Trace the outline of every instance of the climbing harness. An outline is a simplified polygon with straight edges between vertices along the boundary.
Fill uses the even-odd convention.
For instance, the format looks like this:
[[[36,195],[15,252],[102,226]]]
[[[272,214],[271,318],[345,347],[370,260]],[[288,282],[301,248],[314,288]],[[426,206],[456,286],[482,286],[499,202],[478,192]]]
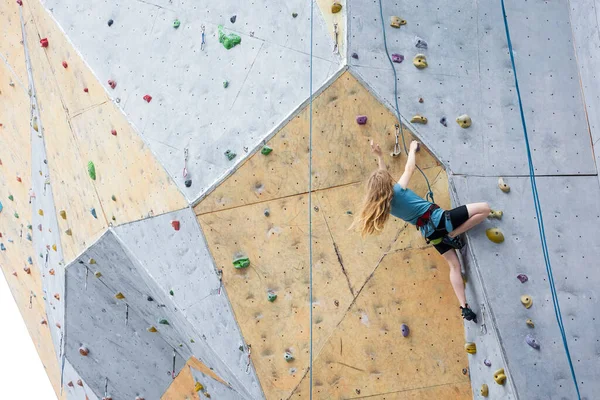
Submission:
[[[528,162],[531,187],[539,233],[546,270],[554,307],[555,315],[558,324],[571,373],[577,394],[577,399],[581,399],[577,378],[572,362],[562,318],[558,297],[556,291],[547,242],[546,240],[541,203],[539,199],[535,175],[535,168],[533,163],[522,102],[519,85],[510,33],[505,6],[504,0],[500,0],[508,48],[514,77],[515,85],[524,137]]]
[[[201,28],[201,50],[203,51],[205,47],[205,25],[202,25]]]
[[[338,46],[338,24],[336,23],[334,23],[334,28],[335,42],[334,44],[333,53],[339,53]]]
[[[387,44],[387,39],[385,30],[385,26],[383,14],[382,0],[379,0],[379,5],[381,22],[383,37],[385,51],[389,62],[392,67],[394,78],[394,93],[395,107],[396,115],[398,120],[399,130],[402,137],[402,141],[405,153],[408,155],[408,149],[406,145],[404,133],[401,123],[401,115],[398,102],[398,79],[396,69],[394,64],[390,56]],[[425,198],[432,203],[435,203],[433,194],[429,180],[425,174],[417,164],[416,167],[421,174],[424,178],[427,184],[428,188],[428,192]]]

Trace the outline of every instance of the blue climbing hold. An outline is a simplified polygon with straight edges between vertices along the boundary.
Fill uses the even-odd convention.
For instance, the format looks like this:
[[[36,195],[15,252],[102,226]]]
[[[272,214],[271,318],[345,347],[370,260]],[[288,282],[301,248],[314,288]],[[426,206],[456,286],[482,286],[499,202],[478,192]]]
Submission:
[[[32,241],[32,237],[30,233],[29,234],[28,232],[26,237],[28,241]]]
[[[0,212],[2,212],[3,208],[3,206],[1,202],[0,203]]]
[[[6,249],[6,248],[3,243],[0,243],[0,250],[5,251]]]
[[[93,217],[97,219],[97,216],[95,208],[93,208],[90,210]]]
[[[406,324],[402,324],[401,327],[402,336],[404,337],[408,337],[410,332],[409,328]]]
[[[33,264],[32,257],[28,257],[28,259],[27,260],[30,265],[32,265]]]

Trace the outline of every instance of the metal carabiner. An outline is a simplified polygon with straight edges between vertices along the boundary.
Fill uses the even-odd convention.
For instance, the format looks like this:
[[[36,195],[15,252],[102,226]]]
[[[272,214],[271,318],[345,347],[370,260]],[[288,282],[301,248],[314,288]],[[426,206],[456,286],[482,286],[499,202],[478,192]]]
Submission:
[[[401,155],[401,149],[399,143],[399,135],[400,125],[398,124],[395,125],[396,130],[395,135],[395,143],[394,150],[391,154],[392,157],[396,157]]]

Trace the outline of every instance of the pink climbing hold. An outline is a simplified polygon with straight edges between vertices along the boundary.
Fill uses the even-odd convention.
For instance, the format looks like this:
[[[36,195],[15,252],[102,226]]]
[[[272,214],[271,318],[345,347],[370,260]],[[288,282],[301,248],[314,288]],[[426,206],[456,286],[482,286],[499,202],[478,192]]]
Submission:
[[[82,90],[86,93],[90,92],[88,91],[90,90],[86,87]]]
[[[143,96],[143,98],[146,102],[150,103],[152,99],[153,98],[149,95],[147,94]]]
[[[18,0],[16,1],[19,6],[22,6],[23,5],[22,0]]]
[[[365,125],[367,122],[368,117],[364,115],[360,115],[356,117],[356,120],[357,124],[361,125]]]
[[[113,89],[115,89],[116,85],[116,82],[113,80],[108,80],[108,85]]]
[[[83,387],[83,383],[81,379],[78,379],[77,381],[77,385]]]
[[[111,133],[113,136],[117,136],[117,132],[114,128],[112,131],[111,129]]]
[[[13,271],[12,274],[13,276],[17,277],[18,276],[16,271]]]
[[[68,66],[67,62],[65,61],[63,61],[62,64],[62,66],[66,69]]]
[[[171,222],[172,227],[176,230],[174,231],[179,231],[180,229],[180,221],[175,220]]]
[[[58,329],[61,329],[61,324],[57,322],[55,325]]]
[[[49,43],[47,38],[42,38],[40,41],[41,48],[42,47],[48,47]]]
[[[396,63],[402,63],[404,59],[404,57],[403,55],[394,53],[393,55],[392,53],[392,61]]]
[[[519,274],[518,276],[517,274],[517,279],[522,283],[524,283],[528,281],[528,279],[527,275],[523,274]]]

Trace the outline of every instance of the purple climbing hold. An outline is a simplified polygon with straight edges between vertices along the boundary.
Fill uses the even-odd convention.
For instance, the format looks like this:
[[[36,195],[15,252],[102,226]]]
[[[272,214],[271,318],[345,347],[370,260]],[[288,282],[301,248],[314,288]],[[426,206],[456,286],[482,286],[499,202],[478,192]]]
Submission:
[[[357,53],[355,52],[353,53],[352,53],[351,57],[355,59],[359,59],[359,57]]]
[[[488,359],[484,359],[483,363],[488,367],[491,367],[492,364],[490,360]]]
[[[361,115],[360,115],[356,117],[356,120],[357,124],[361,125],[365,125],[367,122],[367,116]]]
[[[406,324],[402,324],[401,326],[401,330],[403,337],[408,337],[408,336],[410,332],[409,328]]]
[[[400,54],[395,53],[393,54],[392,55],[392,61],[396,63],[402,63],[404,59],[404,56]]]
[[[535,338],[528,334],[526,337],[526,343],[530,346],[535,349],[540,349],[540,345]]]
[[[519,274],[517,277],[521,283],[524,283],[528,281],[528,279],[527,275],[523,274]]]

